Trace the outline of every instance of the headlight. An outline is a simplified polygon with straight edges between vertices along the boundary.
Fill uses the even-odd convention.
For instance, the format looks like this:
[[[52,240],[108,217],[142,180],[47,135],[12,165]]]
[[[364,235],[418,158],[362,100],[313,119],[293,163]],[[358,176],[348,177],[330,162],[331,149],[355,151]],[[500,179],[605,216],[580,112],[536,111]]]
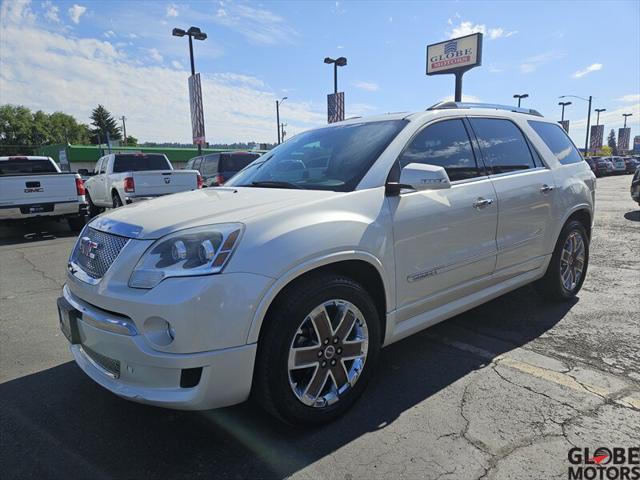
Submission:
[[[243,228],[242,224],[219,224],[185,229],[166,236],[156,241],[144,254],[136,266],[129,280],[129,286],[135,288],[152,289],[165,278],[174,277],[207,275],[221,272],[238,244]]]

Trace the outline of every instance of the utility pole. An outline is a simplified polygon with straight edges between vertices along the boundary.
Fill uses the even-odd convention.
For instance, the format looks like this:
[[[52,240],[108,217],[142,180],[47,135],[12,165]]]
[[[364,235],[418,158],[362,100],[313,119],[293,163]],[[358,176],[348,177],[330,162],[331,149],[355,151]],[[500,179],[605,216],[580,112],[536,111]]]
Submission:
[[[529,96],[529,95],[525,93],[526,94],[517,94],[513,95],[513,97],[518,99],[518,108],[522,107],[521,106],[521,100],[524,98],[528,98]]]
[[[562,108],[561,121],[564,122],[565,107],[572,104],[572,102],[559,102],[558,105],[560,105]]]
[[[285,126],[287,126],[287,123],[282,123],[280,124],[281,130],[281,141],[284,142],[285,138],[286,132],[284,129]]]
[[[595,112],[597,112],[597,115],[596,126],[599,126],[599,117],[600,113],[606,111],[606,109],[602,108],[604,109],[595,109]]]
[[[624,113],[626,114],[622,114],[624,118],[624,127],[622,128],[626,128],[627,124],[627,117],[634,115],[630,113]]]
[[[280,123],[279,111],[279,107],[288,97],[284,96],[281,100],[276,100],[276,105],[277,135],[277,140],[278,146],[281,142]]]
[[[125,122],[126,118],[123,114],[121,117],[123,129],[124,140],[124,144],[125,146],[128,145],[128,139],[126,131],[126,124]]]

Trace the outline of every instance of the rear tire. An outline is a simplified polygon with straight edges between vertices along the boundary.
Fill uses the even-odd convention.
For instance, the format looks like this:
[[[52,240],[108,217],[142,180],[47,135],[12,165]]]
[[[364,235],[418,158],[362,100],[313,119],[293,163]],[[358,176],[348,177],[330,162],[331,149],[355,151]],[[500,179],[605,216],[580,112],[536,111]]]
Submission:
[[[114,209],[123,206],[123,203],[119,195],[115,190],[112,194],[112,201],[113,207]]]
[[[551,259],[544,277],[537,281],[535,285],[539,292],[548,299],[555,301],[567,301],[574,297],[582,287],[587,271],[589,256],[589,237],[583,224],[576,220],[570,220],[563,228],[559,236]]]
[[[346,412],[363,392],[371,376],[378,358],[381,345],[381,332],[379,315],[373,300],[361,285],[346,277],[334,274],[317,274],[289,287],[269,313],[260,336],[254,374],[254,397],[263,408],[284,422],[294,425],[317,425],[329,422]],[[307,352],[309,358],[296,356]]]

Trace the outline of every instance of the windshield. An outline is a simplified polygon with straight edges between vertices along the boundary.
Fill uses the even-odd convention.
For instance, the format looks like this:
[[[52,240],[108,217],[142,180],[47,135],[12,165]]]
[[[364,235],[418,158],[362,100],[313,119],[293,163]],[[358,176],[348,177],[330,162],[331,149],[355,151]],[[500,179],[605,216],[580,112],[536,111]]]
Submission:
[[[224,186],[245,186],[283,188],[295,188],[342,191],[352,191],[379,156],[408,122],[402,120],[385,121],[336,126],[313,130],[299,134],[258,159],[230,180]]]
[[[130,154],[120,155],[116,154],[115,158],[113,170],[114,173],[137,171],[162,170],[170,170],[171,167],[166,157],[161,154]]]
[[[26,159],[22,160],[16,159],[11,159],[9,160],[0,162],[0,175],[7,175],[5,176],[28,174],[39,174],[58,173],[52,162],[48,160],[30,160]]]

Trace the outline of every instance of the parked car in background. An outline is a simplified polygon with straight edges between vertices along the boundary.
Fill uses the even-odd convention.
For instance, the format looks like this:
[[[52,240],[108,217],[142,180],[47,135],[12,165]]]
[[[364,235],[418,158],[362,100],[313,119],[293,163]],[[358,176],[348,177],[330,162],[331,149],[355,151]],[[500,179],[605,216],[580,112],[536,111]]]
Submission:
[[[626,164],[623,158],[618,156],[613,156],[611,157],[607,157],[607,161],[608,160],[611,162],[612,166],[612,174],[622,174],[626,173]]]
[[[181,194],[111,211],[89,222],[71,253],[62,294],[58,301],[60,324],[77,365],[99,385],[128,400],[176,409],[209,409],[244,402],[253,391],[256,403],[287,423],[315,425],[330,421],[345,412],[359,398],[375,370],[381,348],[533,281],[547,298],[568,302],[579,292],[587,273],[596,184],[595,177],[562,127],[528,109],[447,102],[421,112],[352,119],[301,133],[264,155],[221,187]],[[408,388],[419,379],[409,373],[402,378]]]
[[[217,153],[191,158],[185,168],[190,169],[198,170],[203,180],[203,186],[208,187],[222,185],[234,175],[260,156],[260,154],[243,151],[231,152]]]
[[[626,165],[626,173],[631,173],[631,174],[635,173],[636,168],[640,165],[640,160],[637,159],[633,157],[623,157],[624,160]]]
[[[599,158],[594,160],[595,168],[594,174],[598,177],[600,177],[611,174],[613,170],[612,163],[605,158]]]
[[[631,196],[634,201],[640,206],[640,166],[636,168],[632,181],[630,189]]]
[[[84,170],[79,170],[80,174],[91,175],[85,183],[90,212],[92,217],[98,214],[103,209],[107,207],[115,208],[128,204],[157,197],[201,188],[203,182],[198,172],[194,170],[174,170],[165,154],[126,153],[117,153],[104,156],[99,159],[92,174]]]
[[[78,232],[86,223],[88,211],[83,181],[79,175],[74,173],[62,173],[57,165],[50,157],[36,156],[13,156],[9,157],[0,157],[0,221],[22,221],[43,217],[59,219],[66,219],[71,229]]]
[[[593,173],[597,176],[599,175],[597,174],[596,161],[601,157],[584,157],[584,158],[586,162],[589,166]]]

